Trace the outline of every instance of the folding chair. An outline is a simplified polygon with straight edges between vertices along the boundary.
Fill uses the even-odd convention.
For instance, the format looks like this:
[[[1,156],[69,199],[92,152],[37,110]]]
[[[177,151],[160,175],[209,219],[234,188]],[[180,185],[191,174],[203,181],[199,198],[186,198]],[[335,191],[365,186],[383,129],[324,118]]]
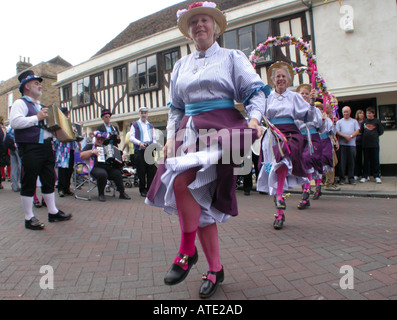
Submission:
[[[77,199],[91,201],[91,193],[97,186],[95,179],[90,175],[91,169],[89,164],[84,161],[80,158],[80,152],[74,152],[74,163],[73,182],[74,186],[73,189],[75,198]],[[105,189],[105,192],[111,193],[111,196],[115,197],[116,190],[116,186],[112,180],[108,180],[108,183]]]

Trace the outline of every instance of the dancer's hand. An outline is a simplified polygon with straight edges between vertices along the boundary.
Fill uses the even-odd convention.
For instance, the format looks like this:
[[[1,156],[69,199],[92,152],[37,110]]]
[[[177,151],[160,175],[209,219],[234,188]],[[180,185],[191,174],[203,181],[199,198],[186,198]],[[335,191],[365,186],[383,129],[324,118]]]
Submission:
[[[248,127],[252,129],[256,129],[258,131],[257,138],[260,138],[261,137],[263,133],[262,132],[262,127],[260,126],[258,121],[256,121],[258,120],[253,118],[249,120]]]
[[[167,139],[167,141],[165,145],[164,146],[163,150],[164,154],[167,158],[171,158],[174,157],[174,139]]]

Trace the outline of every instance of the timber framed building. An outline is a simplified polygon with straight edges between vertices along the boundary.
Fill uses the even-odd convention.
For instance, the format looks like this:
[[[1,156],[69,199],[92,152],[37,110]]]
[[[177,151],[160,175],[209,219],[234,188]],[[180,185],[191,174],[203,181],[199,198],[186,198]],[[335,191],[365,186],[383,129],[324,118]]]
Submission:
[[[383,122],[387,130],[381,138],[381,156],[382,174],[396,175],[397,171],[397,151],[386,147],[397,138],[396,124],[397,98],[397,76],[391,70],[397,70],[396,54],[397,36],[386,31],[397,29],[396,2],[392,0],[377,2],[370,0],[342,0],[342,7],[337,0],[318,0],[218,0],[217,5],[225,12],[228,22],[227,31],[217,40],[222,47],[242,50],[248,56],[257,45],[271,36],[290,34],[309,42],[317,57],[320,74],[326,79],[328,89],[339,99],[339,111],[345,105],[351,105],[353,117],[356,110],[372,106],[376,107],[377,115]],[[70,108],[73,122],[83,123],[88,133],[103,122],[100,118],[101,110],[107,107],[113,113],[112,123],[117,124],[124,137],[130,123],[138,119],[138,111],[141,106],[149,107],[149,120],[157,129],[165,130],[168,112],[167,105],[172,68],[178,59],[194,51],[193,42],[183,37],[177,27],[176,11],[189,6],[193,1],[189,0],[177,4],[132,23],[89,60],[59,73],[55,86],[59,89],[61,106]],[[305,66],[306,59],[296,46],[272,47],[257,65],[256,69],[266,84],[268,67],[275,61],[287,61],[295,67]],[[308,82],[308,75],[302,74],[295,77],[293,86]],[[354,30],[343,29],[346,18],[350,18],[354,23]],[[370,54],[363,50],[363,42],[369,47],[376,48],[376,54]]]

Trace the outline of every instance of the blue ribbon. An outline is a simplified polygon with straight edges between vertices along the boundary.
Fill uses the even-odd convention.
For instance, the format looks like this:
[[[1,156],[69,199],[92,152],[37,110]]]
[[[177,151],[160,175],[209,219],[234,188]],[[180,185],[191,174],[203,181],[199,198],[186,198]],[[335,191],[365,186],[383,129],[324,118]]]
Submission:
[[[285,124],[295,124],[294,120],[292,118],[286,117],[284,118],[274,118],[269,120],[272,124],[276,125]]]
[[[315,128],[310,128],[309,130],[310,134],[315,134],[317,133],[317,129]],[[307,135],[307,130],[305,129],[301,130],[300,130],[302,135]]]
[[[197,115],[201,113],[210,111],[218,109],[223,109],[234,108],[234,103],[233,99],[221,99],[217,100],[210,100],[193,103],[190,103],[185,105],[185,115],[188,116],[192,116]]]

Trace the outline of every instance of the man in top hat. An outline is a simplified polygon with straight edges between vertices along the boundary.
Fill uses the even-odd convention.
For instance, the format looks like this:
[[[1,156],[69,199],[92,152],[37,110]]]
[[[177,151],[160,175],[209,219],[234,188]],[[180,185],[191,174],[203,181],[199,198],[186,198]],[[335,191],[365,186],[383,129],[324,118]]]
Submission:
[[[46,226],[38,220],[34,215],[33,210],[33,197],[36,187],[37,178],[39,175],[42,186],[41,189],[42,195],[47,205],[48,211],[48,222],[54,222],[68,220],[73,216],[58,209],[55,203],[55,195],[54,191],[55,181],[54,167],[55,163],[55,159],[52,147],[52,134],[45,129],[44,121],[48,116],[48,109],[42,106],[39,100],[42,95],[42,78],[35,75],[31,69],[22,73],[18,78],[20,82],[19,89],[23,97],[15,101],[11,107],[10,122],[11,126],[14,130],[15,140],[18,146],[18,150],[21,160],[22,165],[21,184],[21,190],[20,194],[25,213],[25,228],[33,230],[42,230]]]
[[[157,169],[153,161],[145,161],[145,149],[151,144],[156,142],[153,125],[147,120],[148,116],[148,108],[144,107],[139,108],[140,115],[140,119],[137,121],[131,124],[130,135],[130,140],[134,145],[134,151],[138,177],[139,179],[139,191],[142,197],[146,197],[147,192],[151,185],[153,179],[156,173]],[[152,158],[149,160],[153,160],[153,154],[146,153],[146,156]]]
[[[110,123],[112,114],[109,109],[103,109],[101,113],[101,117],[104,123],[102,125],[98,126],[96,130],[102,132],[108,132],[109,134],[109,139],[105,142],[104,146],[109,144],[115,146],[116,148],[121,141],[119,133],[119,130],[117,126],[114,126]]]

